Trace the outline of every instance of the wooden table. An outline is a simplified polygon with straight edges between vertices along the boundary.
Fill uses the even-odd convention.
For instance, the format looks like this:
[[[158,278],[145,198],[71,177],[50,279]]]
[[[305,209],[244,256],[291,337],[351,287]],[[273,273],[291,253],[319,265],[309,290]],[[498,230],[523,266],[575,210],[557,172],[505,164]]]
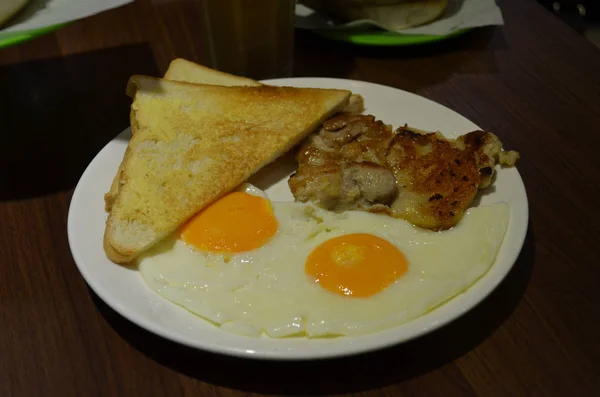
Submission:
[[[282,363],[247,361],[192,351],[149,334],[113,312],[90,291],[76,269],[68,247],[65,225],[71,193],[82,171],[98,150],[128,124],[129,100],[124,94],[125,81],[132,73],[160,74],[175,55],[199,60],[195,39],[201,33],[196,2],[180,0],[139,0],[132,4],[67,26],[56,33],[16,47],[0,50],[0,171],[0,396],[161,396],[346,393],[359,392],[364,396],[600,396],[600,327],[597,314],[600,306],[600,165],[600,52],[531,0],[501,0],[507,26],[478,30],[454,40],[426,47],[376,49],[351,47],[328,41],[306,32],[298,32],[295,73],[299,76],[336,76],[376,82],[408,90],[445,104],[486,129],[497,132],[508,147],[521,151],[519,166],[530,198],[531,221],[525,246],[511,274],[491,296],[464,317],[437,332],[396,348],[343,360],[297,363]]]

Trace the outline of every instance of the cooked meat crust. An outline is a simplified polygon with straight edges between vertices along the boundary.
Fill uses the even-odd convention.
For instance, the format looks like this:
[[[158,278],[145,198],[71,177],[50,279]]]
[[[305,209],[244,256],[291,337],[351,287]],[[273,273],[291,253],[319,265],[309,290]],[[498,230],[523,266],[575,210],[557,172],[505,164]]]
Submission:
[[[424,132],[405,126],[393,131],[391,127],[369,115],[341,114],[325,122],[321,130],[307,139],[297,154],[298,168],[296,173],[290,177],[289,186],[296,200],[303,202],[311,201],[324,208],[333,211],[359,210],[384,213],[407,220],[417,226],[435,230],[447,229],[458,223],[473,200],[478,190],[488,187],[492,183],[496,162],[512,167],[518,159],[518,153],[513,151],[503,151],[501,142],[492,132],[474,131],[453,140],[447,140],[441,134]]]

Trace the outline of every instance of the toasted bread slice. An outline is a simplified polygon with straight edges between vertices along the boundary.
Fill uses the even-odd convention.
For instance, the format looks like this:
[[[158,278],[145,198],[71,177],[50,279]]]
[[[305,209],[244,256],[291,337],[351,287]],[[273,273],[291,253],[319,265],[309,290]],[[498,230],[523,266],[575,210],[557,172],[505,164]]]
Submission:
[[[233,75],[215,70],[186,60],[182,58],[176,58],[171,62],[167,71],[163,77],[168,80],[192,83],[197,84],[205,84],[225,86],[260,86],[263,84],[248,78]],[[120,175],[122,171],[122,165],[115,176],[109,192],[105,194],[105,210],[109,213],[118,194]]]
[[[125,154],[119,185],[119,192],[108,216],[104,238],[104,249],[110,259],[117,263],[127,263],[175,230],[201,209],[242,183],[257,171],[280,156],[321,125],[323,121],[346,106],[351,93],[345,90],[265,86],[249,87],[229,87],[183,83],[142,76],[133,76],[129,82],[127,92],[133,99],[131,118],[132,137]]]
[[[218,71],[186,60],[181,58],[175,58],[170,64],[164,78],[169,80],[199,84],[203,84],[227,86],[262,86],[262,84],[254,80]],[[115,176],[109,192],[105,194],[105,211],[110,212],[118,194],[120,184],[119,182],[122,169],[121,165]],[[354,93],[350,98],[348,104],[343,110],[343,112],[358,113],[364,111],[364,102],[362,96]]]
[[[181,58],[176,58],[171,62],[167,71],[164,76],[165,79],[169,80],[193,83],[196,84],[206,84],[228,86],[259,86],[263,84],[251,79],[230,74],[212,69],[202,65],[191,62]]]
[[[215,70],[186,60],[178,57],[171,62],[164,78],[170,80],[186,82],[198,84],[205,84],[229,86],[259,86],[263,84],[251,79],[230,74]],[[361,95],[357,94],[352,94],[347,107],[342,110],[346,112],[358,113],[364,111],[364,101]]]

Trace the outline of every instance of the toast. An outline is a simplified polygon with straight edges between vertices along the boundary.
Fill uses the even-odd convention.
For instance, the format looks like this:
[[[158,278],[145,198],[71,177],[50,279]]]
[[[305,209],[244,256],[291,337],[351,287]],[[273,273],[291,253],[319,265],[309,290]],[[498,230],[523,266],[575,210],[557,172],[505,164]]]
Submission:
[[[186,60],[182,58],[177,58],[171,62],[167,71],[164,76],[165,79],[196,84],[205,84],[225,86],[260,86],[263,84],[248,78],[233,75],[215,70]],[[105,194],[105,210],[109,213],[118,194],[120,175],[122,171],[121,165],[113,180],[109,192]]]
[[[343,109],[347,105],[351,92],[344,90],[263,86],[230,87],[184,83],[143,76],[133,76],[128,83],[127,92],[133,99],[131,114],[132,137],[125,153],[118,182],[119,188],[107,220],[104,238],[104,248],[108,258],[117,263],[127,263],[171,233],[200,210],[236,187],[260,169],[286,152],[321,125],[324,120]]]
[[[206,84],[226,86],[261,86],[262,84],[254,80],[247,78],[230,74],[212,69],[199,64],[194,63],[181,58],[176,58],[171,62],[167,71],[163,77],[168,80],[185,82],[197,84]]]
[[[207,84],[229,86],[259,86],[264,84],[251,79],[230,74],[212,69],[186,60],[178,57],[171,62],[164,78],[170,80],[186,82],[198,84]],[[353,93],[349,100],[348,106],[341,111],[348,113],[358,113],[364,111],[364,101],[361,95]]]
[[[205,84],[227,86],[262,86],[263,84],[251,79],[222,72],[191,62],[181,58],[175,58],[170,64],[164,78],[169,80],[199,84]],[[122,167],[120,167],[114,178],[109,192],[105,194],[105,211],[110,212],[113,204],[119,192],[119,183]],[[357,94],[353,94],[350,98],[348,104],[342,111],[347,112],[358,113],[364,111],[364,102],[362,97]]]

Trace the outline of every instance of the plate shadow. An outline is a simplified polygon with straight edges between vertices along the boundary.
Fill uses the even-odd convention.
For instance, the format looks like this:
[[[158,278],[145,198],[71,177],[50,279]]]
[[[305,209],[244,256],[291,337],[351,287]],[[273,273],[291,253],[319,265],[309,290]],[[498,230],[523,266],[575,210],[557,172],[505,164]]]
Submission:
[[[125,95],[125,85],[132,74],[158,75],[152,52],[146,43],[78,54],[69,56],[8,65],[0,67],[0,85],[2,92],[0,99],[0,113],[2,120],[3,143],[0,147],[0,200],[14,200],[28,198],[73,188],[84,170],[92,159],[104,145],[129,125],[129,109],[131,100]]]

